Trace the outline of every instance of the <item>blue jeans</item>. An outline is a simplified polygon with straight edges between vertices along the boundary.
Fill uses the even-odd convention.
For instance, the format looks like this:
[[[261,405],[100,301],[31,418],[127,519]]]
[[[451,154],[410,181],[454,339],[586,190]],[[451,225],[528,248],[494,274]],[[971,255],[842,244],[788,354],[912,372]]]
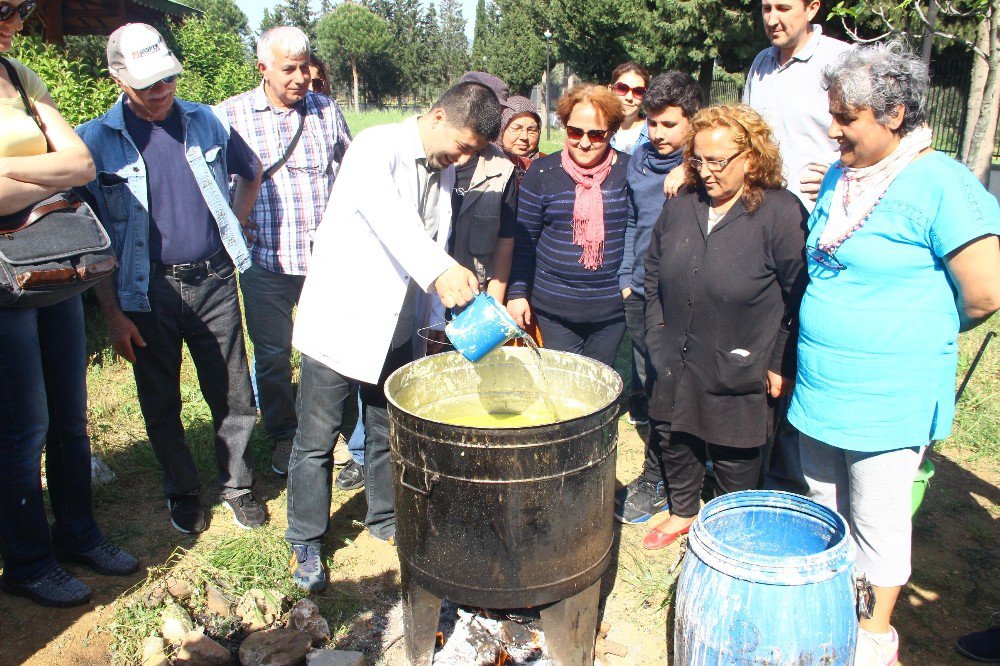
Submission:
[[[353,381],[303,353],[297,402],[299,417],[299,427],[294,439],[289,464],[287,502],[288,526],[285,539],[291,544],[321,546],[323,536],[329,526],[333,462],[331,453],[341,431],[345,404],[352,394]],[[383,384],[390,373],[413,359],[411,345],[406,344],[388,353],[378,384],[360,383],[362,414],[366,436],[364,461],[366,481],[365,490],[368,507],[364,525],[372,532],[385,537],[395,530],[394,499],[388,433],[388,416]]]
[[[0,554],[4,562],[4,576],[19,581],[31,581],[56,564],[52,548],[52,535],[64,547],[74,550],[89,550],[103,539],[92,514],[90,444],[87,433],[86,352],[82,302],[79,295],[61,303],[38,309],[0,308]],[[43,448],[46,453],[46,476],[55,525],[51,536],[41,489],[40,467]]]
[[[249,439],[256,420],[233,265],[225,258],[203,279],[184,281],[161,274],[151,276],[148,293],[152,310],[148,313],[126,313],[137,327],[147,346],[135,348],[136,361],[133,367],[139,401],[150,443],[163,469],[164,492],[170,498],[197,492],[200,486],[197,468],[181,422],[180,372],[182,343],[187,344],[198,375],[199,386],[212,415],[215,433],[214,442],[221,496],[228,497],[250,488],[252,481],[252,456]]]
[[[348,449],[351,454],[352,458],[356,464],[363,465],[364,461],[365,441],[365,429],[363,415],[363,406],[361,396],[359,391],[357,398],[358,410],[358,419],[348,443]]]
[[[274,440],[292,439],[296,431],[297,422],[292,384],[291,343],[293,323],[292,312],[298,301],[304,281],[304,276],[275,273],[254,264],[240,276],[248,334],[254,346],[254,360],[253,365],[257,403],[260,408],[266,432]]]

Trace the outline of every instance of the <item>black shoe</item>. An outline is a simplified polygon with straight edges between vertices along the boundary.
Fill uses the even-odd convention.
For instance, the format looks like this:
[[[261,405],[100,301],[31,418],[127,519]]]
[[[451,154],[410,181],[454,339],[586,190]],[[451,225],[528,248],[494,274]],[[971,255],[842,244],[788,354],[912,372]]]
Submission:
[[[390,525],[384,525],[376,527],[369,526],[369,532],[373,538],[387,543],[391,546],[395,547],[396,544],[395,539],[396,528],[394,523]]]
[[[617,492],[615,496],[615,516],[621,523],[634,524],[646,522],[656,513],[668,509],[669,505],[662,480],[655,483],[639,477]]]
[[[338,474],[334,485],[341,490],[352,490],[364,487],[365,483],[364,465],[356,463],[352,458]]]
[[[43,606],[56,607],[69,607],[81,605],[91,601],[91,591],[89,587],[57,565],[31,582],[17,582],[5,576],[0,579],[0,587],[7,593],[27,598]]]
[[[968,634],[959,638],[956,642],[955,647],[958,652],[972,660],[984,663],[1000,663],[1000,625],[989,629]]]
[[[259,504],[251,492],[248,490],[231,498],[222,497],[222,501],[233,513],[235,524],[244,529],[252,529],[260,527],[266,523],[268,517],[264,507]]]
[[[168,498],[167,505],[170,512],[172,525],[179,531],[183,533],[200,533],[206,529],[206,522],[205,513],[200,504],[199,496],[196,494],[179,496],[174,498]]]
[[[139,562],[137,558],[110,543],[105,538],[97,546],[85,551],[74,551],[54,545],[54,555],[59,560],[84,564],[102,575],[125,576],[133,574],[139,570]]]

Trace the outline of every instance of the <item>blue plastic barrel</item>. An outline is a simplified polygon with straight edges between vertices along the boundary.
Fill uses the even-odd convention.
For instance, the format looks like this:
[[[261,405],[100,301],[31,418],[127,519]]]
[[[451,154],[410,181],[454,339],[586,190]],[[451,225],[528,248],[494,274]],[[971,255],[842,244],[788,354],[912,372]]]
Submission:
[[[718,497],[704,506],[691,529],[676,596],[673,664],[686,666],[727,664],[748,665],[852,664],[858,627],[852,573],[856,550],[841,515],[805,497],[778,491],[742,491]]]

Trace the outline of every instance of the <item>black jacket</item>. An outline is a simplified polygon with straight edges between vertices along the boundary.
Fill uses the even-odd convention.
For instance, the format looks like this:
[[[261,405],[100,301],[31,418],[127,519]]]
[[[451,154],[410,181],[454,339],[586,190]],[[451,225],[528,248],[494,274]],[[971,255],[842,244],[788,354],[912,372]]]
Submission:
[[[646,340],[653,368],[649,413],[654,419],[671,423],[673,430],[687,432],[714,444],[737,447],[760,447],[766,440],[770,415],[765,385],[767,369],[794,380],[799,305],[807,280],[804,262],[807,213],[795,196],[785,190],[767,191],[755,214],[749,214],[739,200],[706,236],[709,200],[704,193],[689,187],[667,202],[655,226],[646,259]]]

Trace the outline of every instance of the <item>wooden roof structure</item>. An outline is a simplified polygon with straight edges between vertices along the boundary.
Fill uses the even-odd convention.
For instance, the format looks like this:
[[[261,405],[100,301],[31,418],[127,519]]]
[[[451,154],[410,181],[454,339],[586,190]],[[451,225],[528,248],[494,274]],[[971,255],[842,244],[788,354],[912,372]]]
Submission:
[[[61,43],[66,36],[87,35],[109,35],[117,28],[127,23],[138,22],[161,25],[170,17],[179,18],[187,15],[201,13],[197,10],[174,0],[38,0],[38,19],[42,23],[45,42]]]

